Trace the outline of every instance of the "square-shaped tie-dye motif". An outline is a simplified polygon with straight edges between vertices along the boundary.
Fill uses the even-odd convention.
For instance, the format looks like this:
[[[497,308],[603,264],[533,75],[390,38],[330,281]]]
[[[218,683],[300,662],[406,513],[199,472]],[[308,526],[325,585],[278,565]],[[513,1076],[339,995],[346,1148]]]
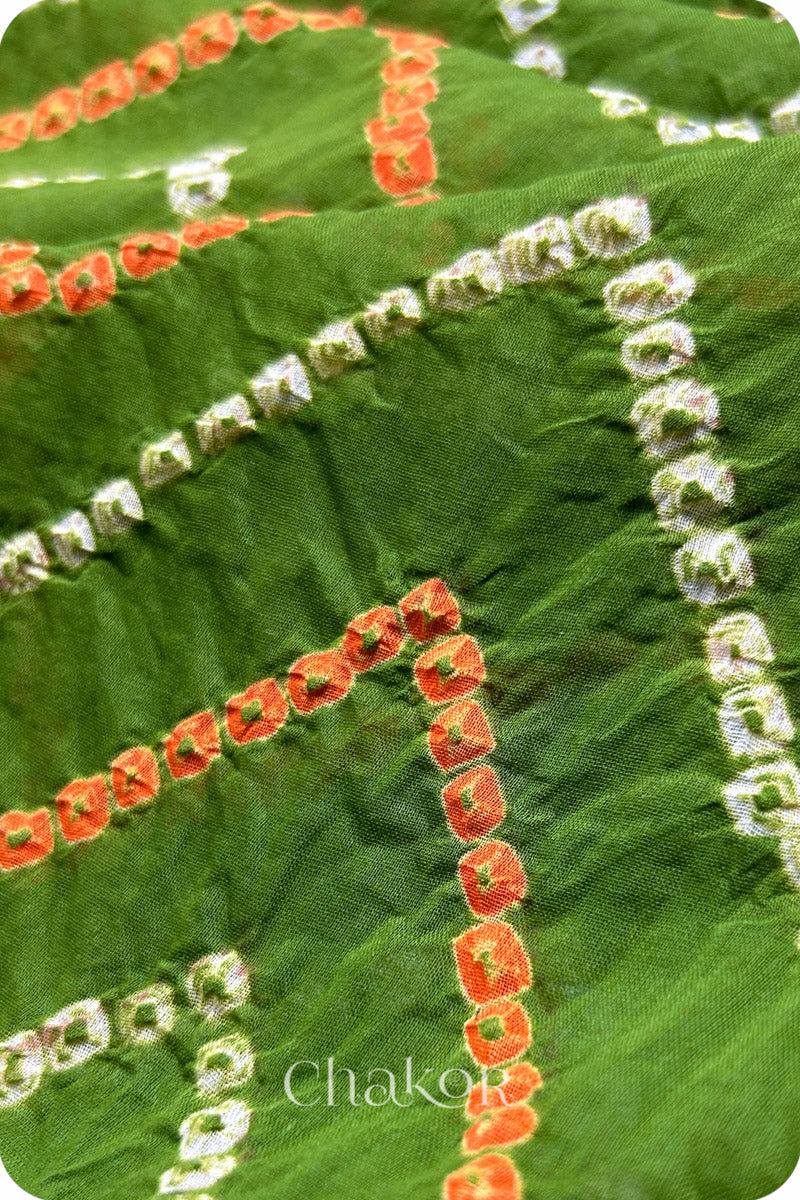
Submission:
[[[758,1200],[787,1178],[800,1153],[796,1095],[800,1081],[800,781],[794,736],[800,698],[797,314],[800,297],[800,47],[788,21],[754,0],[374,0],[314,9],[262,2],[218,11],[196,0],[44,0],[15,19],[0,46],[0,833],[0,1155],[16,1181],[41,1200],[251,1200],[533,1200]]]

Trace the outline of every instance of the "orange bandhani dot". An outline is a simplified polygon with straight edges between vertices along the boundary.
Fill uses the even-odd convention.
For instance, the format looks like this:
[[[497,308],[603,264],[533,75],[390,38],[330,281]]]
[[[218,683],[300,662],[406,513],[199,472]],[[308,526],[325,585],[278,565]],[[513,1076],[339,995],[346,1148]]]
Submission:
[[[439,715],[432,724],[428,737],[430,750],[438,765],[445,771],[472,761],[494,750],[495,741],[484,713],[475,701],[468,700],[456,703]]]
[[[159,271],[171,268],[178,262],[180,251],[180,241],[175,235],[167,233],[145,233],[140,235],[126,239],[122,244],[120,252],[120,260],[125,270],[135,278],[145,278]]]
[[[382,93],[381,104],[383,114],[389,116],[424,107],[435,99],[438,93],[438,86],[434,78],[428,76],[405,84],[389,87]]]
[[[161,41],[147,48],[136,57],[133,63],[134,78],[138,92],[143,96],[161,93],[176,80],[180,71],[180,61],[176,45],[170,41]]]
[[[390,37],[390,45],[393,52],[399,55],[407,54],[413,52],[434,50],[438,48],[447,48],[448,43],[444,40],[435,36],[407,31],[387,31],[382,35]]]
[[[117,805],[123,809],[151,800],[160,790],[160,775],[158,763],[152,751],[146,747],[134,747],[123,752],[115,758],[111,765],[111,784]]]
[[[334,14],[325,12],[307,11],[302,14],[302,20],[304,25],[308,28],[315,31],[328,31],[342,27],[339,18]]]
[[[258,218],[262,222],[269,223],[289,217],[310,217],[315,215],[313,212],[305,210],[279,210],[279,211],[267,213]]]
[[[487,1004],[465,1023],[464,1030],[467,1046],[475,1061],[481,1066],[496,1067],[519,1057],[530,1047],[532,1034],[529,1019],[522,1005],[517,1000],[498,1000]]]
[[[180,36],[180,42],[185,61],[190,68],[195,69],[221,61],[229,55],[237,41],[237,29],[232,17],[227,12],[220,12],[202,18],[190,24]]]
[[[438,200],[441,198],[438,194],[431,192],[427,192],[415,196],[399,199],[396,203],[397,206],[413,206]]]
[[[453,833],[464,842],[475,841],[489,833],[504,819],[505,805],[495,772],[487,763],[460,774],[448,784],[441,792],[447,818]]]
[[[528,1100],[532,1094],[542,1086],[543,1081],[540,1072],[529,1062],[520,1062],[501,1069],[506,1081],[496,1085],[490,1085],[481,1081],[472,1088],[467,1101],[465,1109],[467,1116],[474,1119],[486,1112],[504,1108]]]
[[[6,114],[0,118],[0,151],[4,151],[16,149],[27,141],[31,131],[31,119],[29,114],[23,111],[17,111]]]
[[[457,603],[443,581],[436,577],[423,583],[402,598],[399,605],[409,632],[420,643],[451,632],[457,628],[460,623],[461,617]]]
[[[378,150],[373,154],[372,163],[374,177],[379,187],[390,195],[400,196],[417,191],[433,182],[436,178],[437,171],[432,142],[426,137],[396,150]]]
[[[65,307],[72,313],[81,314],[107,303],[116,290],[116,280],[114,268],[110,258],[105,252],[97,252],[71,265],[58,277],[57,282]]]
[[[538,1116],[534,1109],[523,1103],[503,1109],[485,1113],[465,1132],[462,1142],[462,1149],[465,1154],[471,1154],[494,1147],[511,1146],[527,1139],[534,1133],[538,1123]]]
[[[485,679],[485,668],[480,650],[474,639],[467,635],[457,635],[443,643],[433,647],[420,656],[415,665],[415,673],[420,689],[428,700],[436,704],[454,700],[475,691]]]
[[[0,244],[0,269],[27,261],[39,252],[39,246],[31,242],[8,242]]]
[[[523,1192],[521,1180],[513,1163],[505,1155],[489,1154],[477,1159],[447,1176],[445,1180],[443,1194],[445,1200],[521,1200]]]
[[[290,669],[287,685],[291,701],[299,713],[309,713],[319,707],[337,702],[349,692],[353,679],[352,670],[344,654],[336,650],[306,655],[298,659]]]
[[[343,641],[342,649],[353,670],[358,672],[367,670],[396,656],[399,652],[405,636],[394,609],[388,606],[381,606],[355,617],[348,625]]]
[[[301,18],[304,24],[310,29],[316,31],[326,31],[356,26],[364,26],[364,15],[362,10],[356,6],[352,6],[340,14],[318,11],[311,11],[302,13]]]
[[[78,122],[80,101],[79,93],[71,88],[64,87],[56,90],[39,102],[34,110],[32,128],[34,138],[38,140],[49,140],[59,136],[75,126]]]
[[[228,699],[226,703],[226,724],[231,737],[239,744],[244,744],[256,739],[265,739],[273,736],[285,722],[289,712],[287,702],[274,679],[269,678],[254,683],[243,692]]]
[[[37,862],[52,852],[54,841],[50,814],[45,807],[32,812],[8,811],[0,817],[0,870],[11,870]]]
[[[381,117],[373,119],[365,127],[366,138],[372,147],[401,147],[424,136],[430,128],[430,121],[422,110],[411,110],[393,117]]]
[[[238,216],[224,216],[208,222],[200,221],[189,224],[183,227],[181,234],[184,244],[192,248],[200,248],[214,241],[230,237],[246,229],[249,223],[247,218]]]
[[[105,118],[115,111],[127,105],[134,97],[133,82],[126,64],[121,60],[117,60],[84,79],[81,90],[81,113],[85,121],[92,122]]]
[[[60,825],[65,838],[69,843],[93,839],[105,828],[109,820],[109,799],[106,784],[102,776],[97,775],[87,779],[78,779],[68,785],[61,791],[56,800]]]
[[[382,79],[388,84],[393,85],[402,84],[426,75],[439,65],[438,56],[431,50],[409,50],[388,61],[382,69]]]
[[[512,847],[501,841],[491,841],[467,853],[460,861],[458,869],[460,878],[468,904],[475,914],[482,917],[495,917],[524,898],[527,891],[526,875],[520,861]]]
[[[256,42],[263,43],[282,33],[295,27],[299,21],[299,14],[290,10],[284,9],[275,4],[269,3],[263,3],[251,6],[245,9],[242,15],[243,25],[250,38]]]
[[[43,269],[36,263],[9,269],[0,275],[0,312],[5,315],[19,315],[36,310],[50,301],[51,293],[49,281]]]
[[[528,988],[531,982],[531,968],[525,949],[513,928],[505,922],[487,920],[482,924],[469,929],[454,939],[453,945],[459,977],[466,996],[477,1004],[512,996]]]
[[[220,741],[214,715],[211,711],[204,711],[188,718],[178,724],[164,742],[165,755],[169,769],[173,777],[177,779],[196,775],[206,770],[214,759],[220,755]]]

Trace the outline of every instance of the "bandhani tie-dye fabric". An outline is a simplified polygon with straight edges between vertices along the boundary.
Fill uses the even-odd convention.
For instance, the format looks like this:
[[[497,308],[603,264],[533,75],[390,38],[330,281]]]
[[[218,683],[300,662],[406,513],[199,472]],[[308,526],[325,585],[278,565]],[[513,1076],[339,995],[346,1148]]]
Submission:
[[[45,0],[14,20],[0,47],[0,779],[0,1156],[19,1185],[41,1200],[522,1200],[758,1200],[786,1179],[800,1154],[800,783],[794,736],[800,713],[800,381],[800,47],[789,23],[750,0],[378,0],[314,11],[268,3],[217,11],[200,0]]]

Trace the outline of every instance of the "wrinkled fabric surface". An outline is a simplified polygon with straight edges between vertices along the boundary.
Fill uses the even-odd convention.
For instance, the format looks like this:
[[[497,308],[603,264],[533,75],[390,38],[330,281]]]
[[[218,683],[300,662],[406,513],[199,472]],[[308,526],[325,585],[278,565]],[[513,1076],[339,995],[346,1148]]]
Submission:
[[[335,1200],[517,1200],[757,1200],[786,1179],[800,1154],[797,780],[791,719],[800,714],[800,441],[797,430],[800,275],[800,48],[790,25],[761,3],[595,0],[497,6],[494,0],[380,0],[255,41],[235,11],[235,45],[193,69],[184,43],[176,79],[149,96],[129,65],[214,11],[197,0],[45,0],[16,18],[0,45],[2,108],[0,170],[0,859],[0,1156],[17,1183],[42,1200],[129,1200],[151,1196]],[[496,951],[485,952],[490,991],[528,1016],[532,1039],[504,1056],[535,1065],[544,1084],[522,1102],[539,1120],[532,1137],[461,1147],[472,1121],[462,1102],[366,1102],[369,1070],[424,1072],[481,1071],[464,1035],[478,1003],[451,944],[487,916],[459,872],[462,856],[499,841],[524,872],[495,916],[514,936],[516,981],[497,984]],[[494,771],[505,805],[502,822],[461,840],[441,789],[476,764]],[[692,288],[672,306],[669,287],[624,293],[621,319],[607,285],[635,268],[667,262],[688,273]],[[477,704],[492,733],[473,749],[465,723],[443,768],[433,745],[449,702]],[[228,1086],[198,1088],[198,1055],[231,1037],[254,1065]],[[340,646],[350,621],[383,606],[399,632],[383,663],[351,674],[352,656],[384,645],[369,619]],[[763,623],[769,647],[752,649],[753,623],[720,636],[733,665],[714,666],[708,630],[740,612]],[[551,215],[569,223],[551,274],[535,275],[550,234],[518,234]],[[122,73],[85,94],[39,113],[42,99],[120,61]],[[421,653],[464,635],[473,676],[453,660],[415,673]],[[267,398],[260,372],[297,354],[303,379]],[[654,387],[672,388],[655,444],[636,404]],[[706,423],[675,398],[683,382],[716,396],[719,415]],[[137,1017],[127,999],[159,984],[172,1015]],[[429,579],[443,581],[456,612],[429,601],[396,607]],[[361,1103],[349,1104],[345,1075],[327,1104],[326,1060],[353,1071]],[[397,288],[388,319],[409,318],[402,333],[367,319],[378,297]],[[714,481],[679,471],[693,453],[724,466]],[[250,684],[273,678],[277,730]],[[664,310],[674,358],[666,364],[650,319]],[[165,454],[141,455],[177,431],[189,460]],[[431,279],[478,248],[492,253],[433,284]],[[637,101],[630,116],[603,111],[615,91]],[[403,141],[392,105],[421,121]],[[219,32],[198,32],[195,53],[213,54]],[[649,220],[611,213],[620,196]],[[185,1131],[191,1113],[230,1107]],[[305,654],[338,654],[290,671]]]

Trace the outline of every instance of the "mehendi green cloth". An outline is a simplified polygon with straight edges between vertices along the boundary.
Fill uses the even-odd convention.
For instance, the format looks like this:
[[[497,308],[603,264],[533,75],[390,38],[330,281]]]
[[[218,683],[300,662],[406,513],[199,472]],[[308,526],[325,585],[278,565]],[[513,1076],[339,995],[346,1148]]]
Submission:
[[[13,21],[0,48],[0,850],[0,1157],[15,1181],[41,1200],[302,1200],[758,1200],[788,1178],[800,1154],[800,780],[792,740],[800,709],[800,334],[800,48],[790,24],[757,0],[551,0],[382,0],[313,13],[266,4],[222,12],[196,0],[43,0]]]

